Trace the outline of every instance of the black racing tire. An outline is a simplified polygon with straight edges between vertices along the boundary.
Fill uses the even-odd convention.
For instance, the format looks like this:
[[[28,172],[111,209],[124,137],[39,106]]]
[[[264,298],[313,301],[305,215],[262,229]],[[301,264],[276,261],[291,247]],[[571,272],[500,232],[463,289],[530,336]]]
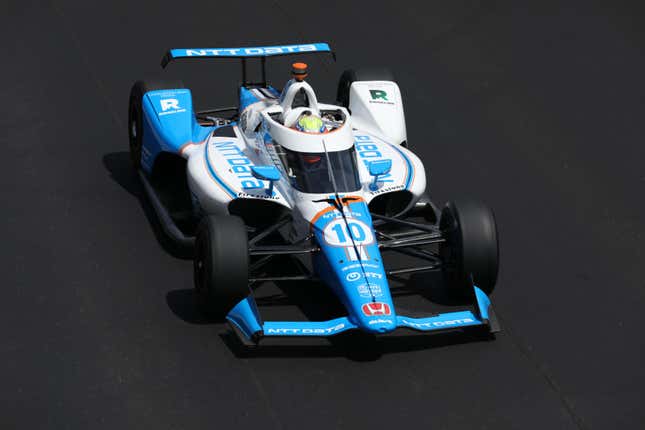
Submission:
[[[351,84],[357,81],[395,81],[394,77],[390,70],[385,68],[366,68],[362,69],[349,69],[344,71],[340,77],[337,92],[337,100],[339,104],[346,108],[349,108],[349,95]]]
[[[249,295],[248,278],[248,270],[249,262],[247,230],[241,218],[234,216],[206,216],[201,221],[197,229],[194,260],[194,284],[197,306],[204,315],[216,320],[222,320],[238,302]]]
[[[472,297],[471,275],[475,285],[488,295],[492,293],[497,280],[499,261],[498,236],[494,214],[489,208],[479,202],[450,202],[443,208],[440,219],[440,228],[445,241],[440,244],[439,251],[442,261],[443,272],[446,286],[451,294],[457,297]]]
[[[132,87],[130,93],[128,111],[128,124],[129,146],[130,156],[135,170],[139,169],[141,165],[143,134],[143,123],[142,98],[146,92],[151,91],[165,89],[175,89],[184,88],[182,81],[136,81]]]

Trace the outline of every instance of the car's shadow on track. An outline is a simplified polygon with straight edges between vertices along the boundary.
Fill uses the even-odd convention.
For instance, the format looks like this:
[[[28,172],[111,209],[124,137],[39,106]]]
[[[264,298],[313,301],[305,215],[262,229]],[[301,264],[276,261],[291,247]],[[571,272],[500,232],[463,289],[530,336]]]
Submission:
[[[129,153],[124,151],[103,154],[102,162],[109,174],[110,178],[138,200],[158,242],[165,251],[174,257],[184,259],[191,259],[192,255],[186,250],[180,248],[165,235],[160,225],[156,215],[146,196],[141,183],[135,171],[132,166]]]
[[[219,335],[222,340],[237,358],[317,358],[344,357],[350,360],[362,362],[379,360],[382,356],[389,354],[424,350],[480,341],[488,341],[492,337],[473,331],[458,331],[445,333],[412,335],[399,334],[377,337],[358,332],[348,332],[324,339],[320,339],[314,344],[308,339],[280,339],[274,343],[273,339],[261,342],[259,346],[250,347],[243,344],[231,330]]]
[[[202,314],[197,307],[193,289],[181,289],[179,290],[172,290],[166,294],[166,303],[175,316],[187,323],[199,325],[213,324],[213,322],[211,321]]]

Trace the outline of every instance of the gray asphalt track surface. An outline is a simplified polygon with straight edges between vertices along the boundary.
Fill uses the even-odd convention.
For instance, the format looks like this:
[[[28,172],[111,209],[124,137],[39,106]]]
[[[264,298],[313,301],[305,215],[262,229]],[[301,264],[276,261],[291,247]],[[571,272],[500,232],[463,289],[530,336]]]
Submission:
[[[0,429],[192,429],[211,428],[325,429],[346,428],[518,429],[639,429],[644,423],[645,296],[643,234],[645,230],[644,167],[645,60],[642,7],[619,2],[547,1],[306,2],[286,0],[230,2],[184,1],[107,2],[7,0],[1,6],[0,120],[2,221],[0,319]],[[476,195],[495,209],[500,232],[502,267],[494,300],[504,331],[492,342],[447,335],[270,346],[254,355],[242,354],[224,325],[205,323],[192,307],[192,262],[168,252],[128,164],[126,122],[128,92],[135,79],[158,75],[161,56],[168,47],[259,45],[300,41],[328,41],[338,54],[338,62],[310,58],[311,81],[324,101],[334,101],[336,81],[344,68],[384,64],[394,70],[404,97],[410,143],[426,163],[431,195],[438,202]],[[234,105],[240,65],[204,62],[171,65],[165,76],[182,79],[194,90],[197,108]],[[280,87],[287,78],[288,62],[275,61],[268,77]]]

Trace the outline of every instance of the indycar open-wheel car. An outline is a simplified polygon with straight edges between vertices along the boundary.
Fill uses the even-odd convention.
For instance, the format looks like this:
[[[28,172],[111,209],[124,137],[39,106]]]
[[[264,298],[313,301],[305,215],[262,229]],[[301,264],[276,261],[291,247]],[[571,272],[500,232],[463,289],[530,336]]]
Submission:
[[[338,87],[337,104],[321,103],[307,80],[307,64],[293,63],[292,77],[281,90],[266,83],[266,58],[279,55],[331,54],[327,43],[239,48],[171,49],[162,60],[163,67],[178,59],[240,58],[242,65],[242,83],[239,87],[239,105],[194,112],[191,92],[180,83],[136,82],[132,89],[129,107],[129,130],[131,158],[164,231],[177,245],[193,253],[195,293],[200,310],[215,319],[226,319],[244,342],[254,344],[269,336],[330,336],[352,329],[381,335],[402,328],[420,331],[452,330],[478,326],[492,333],[499,330],[489,297],[496,284],[498,268],[498,242],[494,213],[479,202],[449,202],[440,212],[426,194],[426,175],[421,161],[409,148],[400,90],[388,71],[349,70],[342,74]],[[346,311],[346,315],[326,321],[267,321],[262,318],[251,288],[267,281],[320,281],[334,293]],[[471,303],[468,308],[446,313],[412,316],[397,312],[387,278],[428,271],[441,271],[447,293]],[[385,267],[382,254],[390,252],[411,256],[417,262],[407,267]],[[279,257],[290,258],[298,272],[281,275],[267,270]],[[260,60],[262,76],[259,82],[251,82],[247,75],[247,61]]]

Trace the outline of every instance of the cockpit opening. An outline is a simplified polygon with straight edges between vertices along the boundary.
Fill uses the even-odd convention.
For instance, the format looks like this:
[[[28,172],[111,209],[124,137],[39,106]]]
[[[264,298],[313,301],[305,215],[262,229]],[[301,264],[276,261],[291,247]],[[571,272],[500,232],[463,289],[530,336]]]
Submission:
[[[320,117],[322,120],[324,127],[323,133],[333,131],[341,127],[345,123],[347,119],[342,110],[338,109],[322,109],[320,112]],[[282,121],[282,112],[272,112],[268,114],[272,120],[282,125],[284,125]],[[304,108],[300,114],[312,113]]]
[[[336,191],[340,193],[353,192],[360,190],[361,186],[356,160],[355,151],[353,147],[345,150],[323,153],[296,152],[280,147],[278,153],[291,184],[298,190],[305,193],[334,193],[334,188],[328,164],[328,156],[336,187]]]

